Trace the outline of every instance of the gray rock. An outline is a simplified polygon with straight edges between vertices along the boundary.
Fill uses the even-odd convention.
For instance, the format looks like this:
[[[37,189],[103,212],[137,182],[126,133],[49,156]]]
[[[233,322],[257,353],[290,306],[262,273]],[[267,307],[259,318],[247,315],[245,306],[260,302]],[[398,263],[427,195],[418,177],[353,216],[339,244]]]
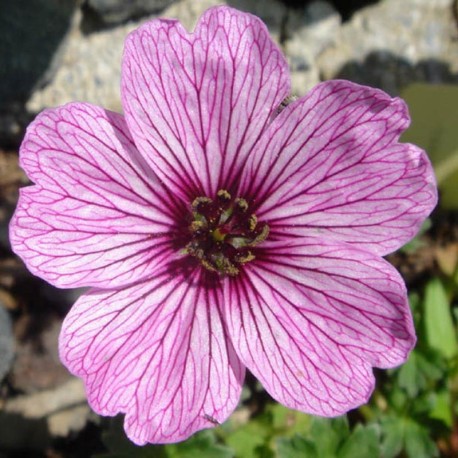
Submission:
[[[87,403],[85,391],[82,381],[76,378],[72,378],[65,383],[53,389],[25,395],[21,395],[7,400],[0,411],[0,442],[3,449],[10,451],[27,448],[32,451],[44,451],[50,444],[53,437],[58,436],[66,437],[71,433],[79,432],[90,421],[96,423],[100,420],[98,416],[92,413]]]
[[[402,87],[412,81],[456,81],[458,68],[458,41],[453,39],[457,35],[451,12],[451,0],[386,0],[357,12],[349,22],[342,24],[340,16],[329,2],[321,0],[315,1],[300,9],[287,8],[280,0],[199,0],[183,0],[173,3],[161,12],[161,16],[179,19],[188,30],[192,30],[198,18],[209,7],[224,3],[257,15],[265,21],[273,37],[283,49],[290,65],[293,94],[301,95],[321,80],[341,77],[380,87],[396,95]],[[81,13],[77,12],[73,18],[71,29],[59,55],[59,66],[50,84],[35,91],[27,103],[27,109],[33,112],[75,100],[90,102],[117,111],[121,111],[120,94],[120,65],[124,41],[127,34],[140,25],[142,21],[137,21],[85,35],[81,30]]]
[[[391,94],[398,94],[402,87],[414,81],[439,82],[458,82],[458,46],[456,28],[452,15],[452,0],[384,0],[376,5],[366,8],[355,14],[351,20],[340,28],[334,43],[325,50],[317,59],[317,65],[324,79],[340,77],[383,88]]]
[[[120,81],[121,59],[125,39],[129,32],[137,28],[144,21],[135,21],[113,28],[86,35],[81,30],[82,13],[78,10],[73,18],[72,27],[65,45],[60,54],[59,68],[50,84],[34,92],[28,101],[26,107],[30,112],[37,112],[49,107],[61,105],[71,101],[83,101],[92,103],[118,112],[122,110],[120,99]],[[178,18],[188,30],[192,30],[199,17],[207,8],[223,3],[219,0],[183,0],[173,4],[161,13],[161,17]]]
[[[268,27],[269,31],[273,38],[278,44],[282,44],[285,37],[285,25],[288,15],[289,10],[284,3],[279,0],[227,0],[227,4],[232,7],[240,10],[249,12],[261,18]]]
[[[317,57],[336,42],[341,22],[341,16],[330,3],[325,1],[315,1],[300,9],[290,9],[285,24],[285,39],[283,46],[290,66],[292,85],[292,93],[296,95],[302,95],[320,81],[320,73],[317,64]]]
[[[65,44],[60,54],[59,66],[51,82],[33,93],[26,105],[27,110],[31,112],[38,112],[48,107],[62,105],[71,101],[80,101],[93,103],[115,111],[121,111],[120,96],[120,67],[124,41],[128,33],[140,24],[136,22],[86,35],[81,30],[82,14],[78,9],[72,21],[72,27]]]
[[[223,5],[226,4],[226,0],[201,0],[197,1],[193,0],[182,0],[173,4],[168,8],[162,12],[160,16],[166,18],[174,18],[179,20],[188,31],[192,31],[201,15],[209,8],[219,5]]]
[[[9,399],[4,406],[4,412],[20,414],[26,418],[45,418],[54,413],[76,405],[87,405],[85,392],[83,383],[79,378],[71,377],[68,381],[51,390],[46,390],[35,393],[19,396]]]
[[[25,101],[33,90],[38,86],[50,80],[55,69],[55,56],[58,49],[69,28],[70,20],[76,5],[74,0],[1,0],[0,5],[0,54],[2,62],[0,66],[0,111],[6,111],[10,105]]]
[[[16,357],[11,372],[11,381],[14,388],[19,391],[26,394],[30,394],[45,390],[51,390],[59,386],[69,380],[71,376],[68,371],[61,363],[58,352],[58,339],[61,328],[61,320],[53,318],[46,322],[46,327],[40,331],[39,339],[23,339],[18,342],[16,349]],[[37,296],[42,295],[41,291],[37,290]]]
[[[120,23],[132,18],[138,18],[161,10],[178,0],[131,0],[127,1],[123,0],[86,0],[84,4],[87,8],[97,14],[97,15],[105,24],[113,24]]]
[[[4,307],[0,302],[0,382],[7,375],[11,368],[14,356],[14,340],[12,330],[12,326],[10,316]]]

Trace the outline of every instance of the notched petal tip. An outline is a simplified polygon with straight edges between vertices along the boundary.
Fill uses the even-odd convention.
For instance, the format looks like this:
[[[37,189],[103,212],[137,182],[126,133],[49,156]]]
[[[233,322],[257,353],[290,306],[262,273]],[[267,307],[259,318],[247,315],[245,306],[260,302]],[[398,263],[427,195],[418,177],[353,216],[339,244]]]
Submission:
[[[305,97],[287,106],[272,123],[249,159],[243,179],[243,188],[262,203],[256,214],[270,221],[271,234],[278,237],[315,235],[325,236],[385,255],[394,251],[410,240],[437,203],[433,172],[427,156],[421,149],[399,142],[399,137],[409,124],[408,110],[403,100],[392,97],[380,90],[345,81],[338,80],[320,83]]]
[[[291,408],[323,416],[336,416],[365,403],[374,387],[372,367],[391,368],[405,362],[415,343],[415,332],[404,283],[394,268],[380,257],[347,244],[311,237],[307,237],[288,242],[276,242],[267,240],[257,254],[257,259],[241,280],[227,284],[226,316],[230,334],[241,360],[276,400]]]
[[[237,406],[245,372],[227,336],[220,310],[221,295],[216,291],[206,291],[175,276],[171,279],[166,268],[152,278],[119,290],[92,290],[80,298],[64,320],[59,345],[61,359],[71,372],[84,380],[89,401],[94,410],[103,415],[114,415],[120,412],[125,413],[125,429],[131,440],[140,445],[148,443],[171,443],[184,440],[197,431],[212,426],[205,415],[224,421]],[[197,281],[200,270],[190,276]]]
[[[394,143],[399,140],[400,135],[409,127],[411,120],[407,104],[401,97],[393,97],[381,89],[368,86],[346,80],[341,80],[337,79],[322,82],[315,86],[305,97],[313,97],[313,93],[316,92],[320,94],[320,98],[324,97],[344,95],[343,100],[348,97],[348,102],[352,102],[352,97],[357,96],[358,102],[362,108],[366,107],[375,115],[380,115],[376,118],[379,121],[384,119],[387,125],[386,129],[390,139],[390,142]],[[357,109],[355,113],[348,113],[357,119]],[[371,122],[368,117],[365,122]],[[358,107],[350,105],[354,109]]]
[[[20,151],[21,165],[35,185],[21,189],[15,213],[10,224],[10,239],[14,252],[19,255],[34,274],[59,287],[99,286],[122,285],[140,277],[171,249],[168,237],[169,229],[174,223],[167,201],[154,176],[147,173],[122,116],[87,103],[71,103],[59,108],[45,110],[30,125]]]
[[[165,183],[186,201],[200,195],[214,195],[218,189],[234,187],[246,160],[277,107],[288,94],[290,86],[287,64],[279,48],[272,40],[264,24],[254,16],[228,8],[215,7],[207,11],[200,19],[192,33],[186,32],[181,25],[153,20],[131,34],[125,48],[122,72],[122,99],[127,121],[137,146]]]

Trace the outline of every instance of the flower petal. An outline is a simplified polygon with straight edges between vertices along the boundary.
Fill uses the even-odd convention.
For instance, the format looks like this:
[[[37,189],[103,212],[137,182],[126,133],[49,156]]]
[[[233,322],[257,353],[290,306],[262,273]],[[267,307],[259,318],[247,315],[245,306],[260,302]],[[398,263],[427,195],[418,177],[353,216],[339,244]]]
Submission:
[[[231,189],[235,180],[239,179],[240,168],[275,110],[288,94],[290,86],[287,65],[280,51],[272,41],[265,26],[257,17],[225,7],[210,8],[201,18],[194,32],[190,35],[177,21],[163,20],[151,21],[130,34],[126,42],[122,72],[122,88],[123,104],[128,124],[138,148],[154,167],[161,179],[183,198],[190,200],[199,195],[213,196],[219,188]]]
[[[263,203],[257,211],[257,216],[269,222],[272,236],[317,235],[349,242],[382,255],[388,254],[401,246],[414,236],[437,202],[437,190],[431,165],[425,153],[414,145],[398,143],[399,134],[406,129],[409,123],[407,108],[401,99],[392,99],[381,91],[345,81],[330,81],[317,86],[304,98],[288,106],[273,122],[250,157],[242,186],[244,195]]]
[[[244,276],[228,283],[225,295],[225,317],[234,346],[241,360],[275,399],[289,407],[315,414],[326,416],[339,415],[366,402],[373,389],[374,381],[371,366],[387,368],[396,366],[405,361],[415,342],[415,336],[404,284],[396,270],[380,257],[346,244],[305,237],[293,243],[264,241],[255,261],[245,267]]]
[[[127,434],[136,444],[173,442],[185,439],[198,430],[214,426],[215,421],[223,422],[237,405],[244,376],[244,370],[227,337],[220,310],[220,290],[202,287],[199,268],[188,274],[186,280],[179,274],[165,270],[153,278],[120,290],[93,290],[79,299],[65,319],[60,338],[60,357],[72,373],[84,379],[89,402],[95,411],[103,415],[113,415],[119,412],[126,412],[125,427]]]
[[[10,226],[10,237],[14,251],[22,258],[33,273],[60,287],[121,285],[143,276],[170,251],[169,233],[174,221],[168,198],[152,172],[144,165],[130,137],[122,116],[88,104],[76,103],[41,113],[29,127],[20,151],[21,165],[36,185],[22,189],[16,211]]]

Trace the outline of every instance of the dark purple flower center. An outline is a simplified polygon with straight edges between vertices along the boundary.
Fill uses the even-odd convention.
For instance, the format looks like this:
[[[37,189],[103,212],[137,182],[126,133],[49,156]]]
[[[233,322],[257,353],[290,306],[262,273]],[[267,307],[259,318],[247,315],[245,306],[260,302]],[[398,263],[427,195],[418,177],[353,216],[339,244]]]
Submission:
[[[202,266],[211,271],[224,275],[234,276],[238,274],[241,266],[255,259],[252,248],[265,240],[268,235],[269,229],[266,223],[259,223],[255,215],[249,212],[249,204],[245,199],[236,197],[234,200],[226,190],[219,190],[214,200],[207,197],[197,197],[192,204],[192,213],[193,219],[189,227],[191,239],[184,249],[186,253],[196,258]]]

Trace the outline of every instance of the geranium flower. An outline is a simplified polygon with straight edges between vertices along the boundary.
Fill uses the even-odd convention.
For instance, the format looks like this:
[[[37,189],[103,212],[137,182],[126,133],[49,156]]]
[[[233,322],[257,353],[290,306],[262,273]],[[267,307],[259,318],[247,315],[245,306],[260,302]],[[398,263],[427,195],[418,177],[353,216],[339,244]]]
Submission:
[[[322,416],[337,416],[366,402],[374,387],[372,367],[391,368],[405,361],[416,340],[403,281],[393,267],[381,258],[410,240],[436,203],[436,189],[430,163],[421,148],[397,141],[410,122],[404,102],[375,89],[343,81],[322,82],[306,96],[280,108],[291,89],[286,61],[258,18],[224,6],[207,10],[192,34],[175,21],[153,19],[127,37],[122,67],[123,116],[86,103],[73,103],[41,113],[29,127],[20,151],[21,165],[35,184],[22,190],[11,226],[11,245],[33,273],[60,287],[94,287],[78,299],[64,321],[60,339],[60,357],[71,372],[84,380],[90,405],[101,415],[125,414],[125,430],[136,444],[179,442],[200,429],[225,421],[237,404],[247,367],[275,399],[291,408]]]

